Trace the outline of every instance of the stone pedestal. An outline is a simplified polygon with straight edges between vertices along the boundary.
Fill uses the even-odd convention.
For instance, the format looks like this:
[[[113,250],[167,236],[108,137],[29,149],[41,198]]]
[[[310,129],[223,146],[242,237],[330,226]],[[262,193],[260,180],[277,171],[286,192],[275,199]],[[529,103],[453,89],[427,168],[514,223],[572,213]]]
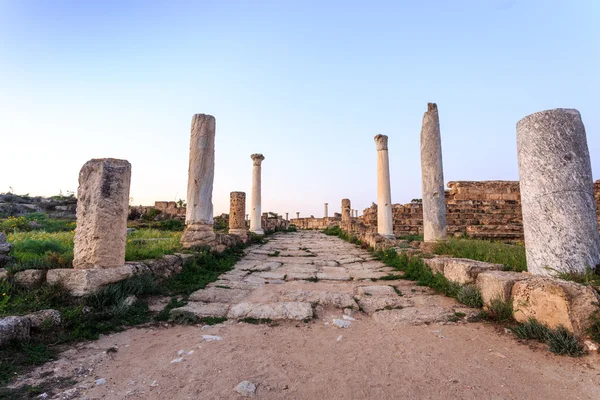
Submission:
[[[439,119],[437,105],[434,103],[428,103],[428,111],[424,113],[421,134],[421,154],[423,220],[424,242],[434,242],[446,239],[446,208],[444,192],[444,185],[441,141]]]
[[[585,129],[579,111],[571,109],[555,109],[532,114],[517,122],[517,142],[524,234],[528,271],[537,275],[554,275],[561,272],[584,273],[588,267],[595,268],[600,262],[600,242],[594,197],[591,167]]]
[[[183,247],[188,248],[206,245],[215,240],[216,236],[213,229],[213,212],[212,195],[214,176],[215,139],[215,119],[212,115],[195,114],[192,121],[190,147],[186,217],[186,227],[181,239]]]
[[[351,216],[351,203],[349,199],[342,199],[342,222],[350,222]]]
[[[111,268],[124,266],[125,260],[125,254],[129,197],[131,174],[131,165],[127,160],[107,159],[94,159],[87,162],[82,168],[79,175],[79,180],[77,214],[77,226],[74,241],[74,252],[73,267],[77,269],[98,268]]]
[[[252,154],[251,158],[253,162],[252,179],[251,211],[250,220],[250,231],[257,234],[265,234],[262,228],[261,213],[261,164],[265,157],[261,154]]]
[[[244,192],[230,192],[230,202],[229,225],[229,234],[237,235],[240,236],[243,241],[247,241],[247,234],[245,226],[245,208],[246,196]]]
[[[377,167],[378,209],[378,234],[388,238],[394,238],[392,212],[389,164],[388,147],[388,136],[379,134],[374,137],[377,153]]]
[[[324,203],[324,218],[328,218],[328,203]]]

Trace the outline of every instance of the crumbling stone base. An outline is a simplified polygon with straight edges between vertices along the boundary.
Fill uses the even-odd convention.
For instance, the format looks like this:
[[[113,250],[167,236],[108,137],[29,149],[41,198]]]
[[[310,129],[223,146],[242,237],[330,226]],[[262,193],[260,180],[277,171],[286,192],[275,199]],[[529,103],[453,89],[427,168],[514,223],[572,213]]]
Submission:
[[[216,235],[213,229],[213,224],[203,223],[198,222],[196,223],[191,223],[187,225],[183,234],[181,238],[181,243],[184,248],[189,248],[205,246],[210,246],[210,243],[215,241]]]

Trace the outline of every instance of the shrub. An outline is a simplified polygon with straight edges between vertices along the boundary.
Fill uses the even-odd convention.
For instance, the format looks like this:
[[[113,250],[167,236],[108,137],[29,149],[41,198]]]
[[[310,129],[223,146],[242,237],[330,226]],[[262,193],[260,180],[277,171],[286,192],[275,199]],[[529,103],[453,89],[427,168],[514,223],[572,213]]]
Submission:
[[[531,339],[536,340],[541,342],[545,342],[548,336],[549,328],[540,323],[536,319],[532,318],[527,322],[523,323],[519,323],[517,326],[508,328],[515,333],[518,338],[523,339]]]
[[[482,298],[481,293],[478,288],[474,285],[468,284],[470,285],[465,285],[460,288],[458,292],[456,297],[458,301],[470,307],[476,308],[480,308],[483,306],[483,302]]]
[[[511,299],[507,302],[502,299],[503,298],[498,297],[491,300],[487,312],[487,318],[494,321],[501,322],[508,322],[512,321],[513,317],[513,303]]]
[[[568,355],[572,357],[581,357],[585,352],[582,346],[574,335],[563,326],[559,326],[557,329],[549,330],[547,336],[547,342],[550,351],[560,355]]]

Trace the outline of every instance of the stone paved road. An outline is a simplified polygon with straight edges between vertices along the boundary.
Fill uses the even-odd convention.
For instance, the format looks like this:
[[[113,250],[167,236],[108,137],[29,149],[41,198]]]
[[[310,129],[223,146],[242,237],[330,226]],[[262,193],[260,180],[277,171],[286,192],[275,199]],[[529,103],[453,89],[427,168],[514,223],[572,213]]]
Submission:
[[[174,310],[174,313],[192,313],[199,317],[211,316],[242,320],[246,318],[280,320],[306,320],[322,315],[326,308],[344,309],[347,314],[360,311],[369,315],[377,322],[392,324],[418,324],[443,321],[453,318],[457,311],[468,315],[473,312],[451,299],[436,295],[429,289],[416,286],[413,282],[402,280],[381,280],[380,278],[399,272],[374,259],[369,252],[354,245],[316,231],[302,231],[300,232],[274,235],[266,244],[250,247],[231,272],[224,274],[207,288],[193,293],[187,306]]]

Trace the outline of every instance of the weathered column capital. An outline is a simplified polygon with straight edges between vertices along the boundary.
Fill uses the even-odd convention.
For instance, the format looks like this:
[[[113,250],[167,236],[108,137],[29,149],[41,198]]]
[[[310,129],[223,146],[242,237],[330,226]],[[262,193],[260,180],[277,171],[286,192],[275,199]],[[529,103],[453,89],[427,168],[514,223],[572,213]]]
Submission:
[[[388,136],[386,135],[379,134],[374,137],[374,138],[376,145],[376,150],[379,151],[384,150],[388,150]]]
[[[261,164],[265,157],[261,154],[253,154],[252,153],[251,158],[253,161],[253,165],[256,166],[261,166]]]

